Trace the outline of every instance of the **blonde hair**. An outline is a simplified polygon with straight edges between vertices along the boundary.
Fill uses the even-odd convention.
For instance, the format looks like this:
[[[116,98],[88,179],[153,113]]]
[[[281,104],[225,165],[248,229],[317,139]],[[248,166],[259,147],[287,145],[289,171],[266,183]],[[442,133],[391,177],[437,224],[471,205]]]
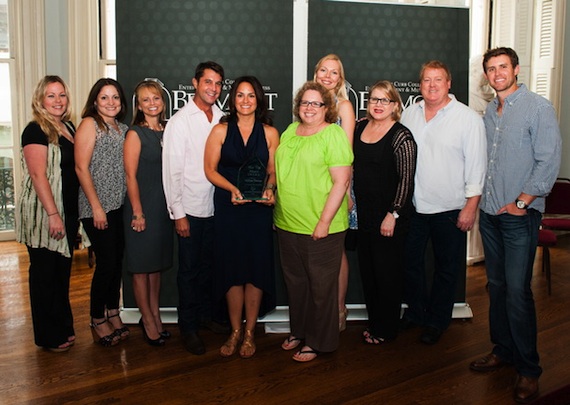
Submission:
[[[395,121],[399,121],[403,110],[403,103],[400,95],[398,91],[392,83],[391,81],[382,80],[377,82],[370,88],[369,93],[371,95],[374,90],[379,90],[384,92],[388,97],[392,101],[395,103],[395,107],[391,114],[392,119]],[[367,110],[367,118],[372,119],[372,117],[369,111],[370,105],[369,103],[369,107]]]
[[[317,76],[317,72],[320,67],[325,61],[329,60],[333,60],[339,63],[339,71],[340,79],[335,89],[335,94],[338,100],[348,100],[348,94],[346,88],[345,78],[345,74],[342,62],[337,54],[328,54],[319,60],[315,67],[313,81],[316,81]]]
[[[40,80],[34,91],[31,104],[32,110],[33,121],[35,121],[46,135],[49,143],[58,144],[60,133],[60,129],[58,121],[51,115],[48,112],[43,105],[46,94],[47,85],[54,83],[59,83],[63,86],[67,101],[67,108],[61,118],[62,123],[63,122],[69,121],[71,116],[71,103],[69,90],[66,84],[59,76],[47,75]]]

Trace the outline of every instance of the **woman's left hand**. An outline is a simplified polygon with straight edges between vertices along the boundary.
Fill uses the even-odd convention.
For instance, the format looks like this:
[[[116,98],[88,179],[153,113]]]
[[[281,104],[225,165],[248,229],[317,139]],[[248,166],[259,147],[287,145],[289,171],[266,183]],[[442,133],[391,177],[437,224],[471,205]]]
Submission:
[[[59,213],[49,216],[49,234],[53,239],[60,240],[65,237],[65,229],[62,218],[60,217]]]
[[[391,213],[387,213],[384,219],[381,224],[380,228],[380,232],[382,236],[388,237],[392,237],[394,235],[394,231],[396,223],[396,219],[394,217]]]
[[[320,220],[319,220],[311,236],[314,241],[325,238],[329,235],[329,225],[324,223]]]
[[[141,216],[133,216],[133,218],[131,221],[131,227],[133,231],[138,232],[143,232],[146,228],[146,221],[144,215],[139,215]]]
[[[275,204],[275,196],[273,190],[269,189],[265,189],[262,196],[264,198],[260,200],[255,201],[262,204],[271,206]]]

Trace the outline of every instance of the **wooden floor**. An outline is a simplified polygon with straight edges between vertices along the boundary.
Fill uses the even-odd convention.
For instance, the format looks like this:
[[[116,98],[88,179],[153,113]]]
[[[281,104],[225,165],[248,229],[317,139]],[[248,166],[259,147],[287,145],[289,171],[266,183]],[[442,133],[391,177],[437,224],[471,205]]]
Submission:
[[[511,398],[515,372],[510,367],[487,374],[473,373],[468,368],[469,362],[490,351],[487,321],[488,299],[485,289],[484,266],[478,265],[468,268],[467,300],[475,316],[469,321],[455,320],[437,345],[429,346],[418,343],[418,331],[404,332],[396,341],[381,347],[371,347],[361,342],[362,323],[351,323],[341,337],[340,349],[336,353],[321,356],[311,363],[300,364],[291,360],[292,353],[279,348],[284,335],[265,335],[261,325],[257,332],[258,353],[250,360],[238,358],[222,359],[217,351],[225,338],[206,331],[202,333],[208,352],[202,356],[194,356],[183,350],[175,324],[168,327],[174,336],[165,347],[155,348],[144,343],[140,329],[133,325],[130,339],[112,348],[103,348],[93,343],[88,326],[88,301],[91,275],[85,251],[76,254],[72,278],[71,297],[78,343],[68,352],[56,354],[34,347],[30,315],[27,276],[28,258],[26,250],[15,242],[1,242],[0,247],[0,404],[214,404],[218,403],[253,404],[508,404],[513,402]],[[558,246],[551,249],[553,276],[551,297],[547,293],[545,277],[540,270],[541,253],[537,254],[533,284],[539,321],[539,350],[544,373],[540,381],[541,396],[570,382],[570,235],[560,237]]]

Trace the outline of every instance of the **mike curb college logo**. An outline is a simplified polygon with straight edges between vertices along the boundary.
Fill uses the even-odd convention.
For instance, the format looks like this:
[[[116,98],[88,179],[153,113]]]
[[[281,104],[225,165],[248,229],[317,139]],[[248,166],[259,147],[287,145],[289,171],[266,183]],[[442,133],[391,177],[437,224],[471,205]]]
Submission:
[[[195,94],[195,87],[190,84],[179,84],[175,90],[169,90],[159,78],[146,78],[143,80],[155,81],[160,85],[165,94],[166,107],[165,110],[167,120],[180,109],[184,107],[187,103]],[[219,108],[223,111],[228,111],[228,105],[229,93],[235,80],[233,79],[225,79],[222,86],[222,91],[220,96],[216,103]],[[272,92],[270,85],[263,85],[263,89],[267,100],[268,110],[273,112],[275,108],[275,102],[279,96],[277,92]],[[133,96],[133,107],[134,105],[134,94]]]

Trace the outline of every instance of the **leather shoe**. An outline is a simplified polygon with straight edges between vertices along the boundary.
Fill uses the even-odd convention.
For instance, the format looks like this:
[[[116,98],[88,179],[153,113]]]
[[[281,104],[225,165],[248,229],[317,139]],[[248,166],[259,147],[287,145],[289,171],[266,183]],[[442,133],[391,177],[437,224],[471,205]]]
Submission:
[[[198,355],[203,355],[206,351],[205,346],[202,340],[196,332],[193,332],[182,335],[183,344],[186,350],[193,354]]]
[[[470,363],[470,369],[476,371],[481,372],[485,372],[495,370],[500,368],[507,364],[506,362],[499,357],[493,353],[491,353],[483,357]]]
[[[200,322],[200,327],[204,329],[208,329],[214,333],[217,334],[230,334],[231,330],[230,329],[230,325],[228,324],[224,324],[211,320],[207,320],[209,321],[204,321]]]
[[[518,375],[517,382],[515,386],[514,393],[514,400],[518,403],[526,403],[532,400],[538,396],[538,378],[529,377],[520,375]]]
[[[429,326],[424,329],[424,330],[420,337],[420,341],[425,344],[431,345],[437,343],[439,340],[443,332],[439,329],[434,327]]]

